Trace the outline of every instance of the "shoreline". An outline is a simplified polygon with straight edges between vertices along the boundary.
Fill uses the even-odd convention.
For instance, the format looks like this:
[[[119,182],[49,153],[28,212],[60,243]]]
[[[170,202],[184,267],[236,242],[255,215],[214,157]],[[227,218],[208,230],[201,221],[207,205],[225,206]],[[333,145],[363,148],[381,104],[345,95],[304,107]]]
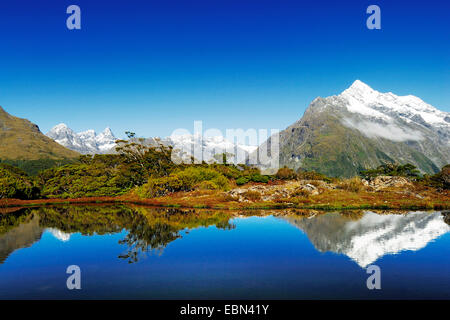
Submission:
[[[241,203],[232,203],[226,202],[213,204],[208,202],[201,202],[195,203],[182,201],[186,199],[180,199],[176,201],[177,197],[170,197],[147,199],[143,199],[120,196],[114,196],[112,197],[91,197],[62,199],[58,198],[28,200],[12,199],[4,199],[0,200],[0,209],[4,208],[25,207],[38,207],[52,205],[75,205],[110,204],[127,204],[142,205],[152,207],[156,207],[202,209],[225,210],[262,210],[285,209],[298,209],[327,211],[340,210],[438,210],[446,210],[450,209],[450,202],[446,203],[424,203],[421,201],[405,203],[394,203],[385,201],[381,204],[376,204],[364,203],[343,205],[339,203],[325,203],[305,204],[283,203],[263,202]]]

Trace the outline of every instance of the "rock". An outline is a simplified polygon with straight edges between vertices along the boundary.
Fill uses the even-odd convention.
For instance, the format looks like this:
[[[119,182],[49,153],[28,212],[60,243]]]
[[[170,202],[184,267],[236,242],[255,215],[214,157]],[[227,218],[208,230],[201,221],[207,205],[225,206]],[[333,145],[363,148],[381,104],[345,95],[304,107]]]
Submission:
[[[441,213],[444,217],[444,222],[449,225],[450,225],[450,211],[444,211]]]
[[[393,176],[378,176],[368,181],[368,186],[373,188],[376,191],[390,187],[399,188],[413,187],[412,186],[412,184],[407,179],[403,177]]]
[[[311,184],[307,184],[299,188],[299,190],[305,191],[311,195],[318,195],[319,193],[318,188]]]
[[[261,201],[275,201],[281,199],[285,199],[301,195],[307,196],[320,194],[318,187],[308,182],[310,181],[287,181],[286,183],[273,185],[263,184],[253,185],[246,187],[237,188],[232,190],[228,192],[228,194],[238,199],[237,201],[241,202],[246,201],[245,193],[250,191],[253,192],[258,192],[261,196]]]

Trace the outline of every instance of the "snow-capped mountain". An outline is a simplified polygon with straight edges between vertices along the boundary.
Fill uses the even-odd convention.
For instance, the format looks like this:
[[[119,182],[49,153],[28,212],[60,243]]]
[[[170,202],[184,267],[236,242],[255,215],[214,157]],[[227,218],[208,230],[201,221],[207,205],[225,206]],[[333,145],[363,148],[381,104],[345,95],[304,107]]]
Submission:
[[[193,156],[198,162],[219,162],[223,160],[221,156],[224,152],[227,156],[227,161],[235,163],[245,163],[246,159],[250,153],[256,150],[257,146],[235,143],[231,142],[222,136],[203,136],[200,134],[186,134],[180,135],[175,134],[164,138],[157,137],[153,138],[147,138],[140,142],[149,146],[156,146],[160,144],[173,147],[172,159],[179,162],[190,163]],[[140,141],[136,138],[136,142]]]
[[[232,143],[222,136],[216,136],[208,137],[197,135],[185,134],[187,135],[174,135],[164,138],[148,138],[143,140],[146,145],[156,146],[159,142],[166,146],[172,146],[176,152],[179,151],[181,158],[186,160],[191,158],[188,154],[198,156],[195,148],[200,148],[200,159],[207,162],[221,160],[215,156],[224,153],[236,155],[240,155],[240,163],[245,162],[245,157],[252,152],[258,147]],[[83,132],[77,133],[70,129],[67,125],[62,123],[51,129],[47,136],[69,149],[85,154],[97,154],[114,153],[117,139],[112,132],[110,128],[106,128],[103,132],[97,135],[94,130],[88,130]]]
[[[189,159],[191,154],[197,160],[208,162],[221,161],[223,159],[217,156],[224,154],[227,154],[228,162],[241,163],[245,163],[246,159],[250,153],[256,150],[258,146],[253,146],[231,142],[222,136],[214,136],[206,137],[208,136],[186,134],[188,135],[173,135],[169,137],[170,143],[174,148],[175,152],[182,154],[181,158]]]
[[[441,111],[412,95],[398,96],[390,92],[382,94],[357,79],[350,87],[338,95],[325,98],[319,97],[312,101],[301,119],[280,133],[280,166],[286,165],[295,169],[300,168],[318,171],[331,176],[354,176],[361,170],[375,167],[386,162],[413,163],[423,172],[430,173],[437,172],[443,166],[450,163],[450,113]],[[270,139],[260,147],[266,148]]]
[[[359,114],[370,119],[370,121],[364,121],[353,125],[350,119],[345,123],[355,127],[369,137],[380,137],[395,141],[404,141],[408,140],[419,141],[424,139],[420,132],[410,132],[404,124],[417,125],[432,130],[444,140],[448,146],[450,142],[450,113],[440,111],[417,97],[411,95],[405,96],[398,96],[390,92],[386,93],[381,93],[371,88],[367,85],[357,79],[350,87],[341,93],[338,98],[345,100],[345,106],[349,112]]]
[[[103,132],[97,135],[94,130],[88,130],[80,133],[76,133],[65,124],[61,123],[52,128],[46,135],[61,145],[69,149],[85,154],[96,154],[109,153],[114,151],[115,143],[117,139],[112,132],[110,128],[106,128]]]
[[[288,216],[284,218],[304,232],[318,251],[325,252],[329,251],[340,254],[345,254],[363,268],[367,266],[388,254],[397,254],[403,251],[418,251],[440,236],[450,232],[450,226],[444,222],[444,216],[439,212],[412,212],[405,215],[393,214],[384,214],[380,215],[372,212],[367,212],[359,219],[355,220],[338,213],[331,213],[308,219]]]

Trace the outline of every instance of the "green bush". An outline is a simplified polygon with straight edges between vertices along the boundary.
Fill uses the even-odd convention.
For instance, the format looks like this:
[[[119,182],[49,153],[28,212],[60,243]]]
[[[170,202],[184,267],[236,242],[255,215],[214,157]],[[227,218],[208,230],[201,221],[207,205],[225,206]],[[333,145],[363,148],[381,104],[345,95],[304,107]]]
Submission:
[[[268,176],[264,175],[262,175],[258,173],[259,174],[254,174],[250,176],[250,180],[253,182],[266,183],[270,180]]]
[[[252,173],[254,174],[238,177],[240,178],[236,179],[236,184],[238,185],[242,185],[249,182],[264,183],[268,183],[270,179],[269,176],[263,175],[262,175],[259,173]]]
[[[214,169],[200,166],[193,166],[187,168],[174,171],[170,176],[159,178],[150,178],[147,183],[138,188],[137,194],[142,197],[149,198],[163,196],[173,192],[182,191],[190,191],[197,188],[202,189],[210,189],[229,190],[229,180],[223,175],[215,170]]]
[[[247,177],[240,177],[236,180],[236,184],[239,185],[243,185],[247,183],[247,181],[248,183],[250,179]]]
[[[15,167],[5,164],[0,164],[0,198],[33,199],[38,197],[40,193],[39,187],[37,186],[36,182],[23,171]]]
[[[136,183],[136,177],[135,172],[128,167],[120,162],[118,157],[108,157],[102,156],[92,160],[50,169],[41,172],[38,176],[39,181],[42,187],[42,195],[47,197],[66,198],[92,197],[99,196],[113,196],[121,194],[131,189]]]
[[[407,163],[409,164],[402,165],[394,163],[387,163],[377,167],[376,169],[364,170],[360,172],[360,176],[366,179],[370,179],[379,176],[383,175],[388,176],[399,176],[411,178],[420,178],[420,172],[414,165]]]
[[[208,167],[220,173],[227,178],[232,179],[236,179],[243,173],[236,166],[232,165],[214,164],[212,164],[208,166]]]
[[[431,176],[427,175],[424,176],[419,182],[424,185],[436,188],[449,190],[450,188],[450,164],[449,164],[445,166],[444,166],[440,172],[436,174]]]
[[[202,181],[202,182],[198,184],[193,188],[200,190],[216,190],[220,188],[213,182],[211,181]]]

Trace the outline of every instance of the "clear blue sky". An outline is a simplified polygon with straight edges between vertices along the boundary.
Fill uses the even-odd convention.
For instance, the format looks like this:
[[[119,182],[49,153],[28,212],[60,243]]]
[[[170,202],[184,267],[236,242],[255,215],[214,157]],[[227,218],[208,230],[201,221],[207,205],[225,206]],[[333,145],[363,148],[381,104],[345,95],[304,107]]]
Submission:
[[[329,96],[340,92],[358,78],[379,91],[389,91],[399,94],[414,94],[442,110],[450,111],[450,1],[419,1],[374,1],[226,0],[88,1],[82,0],[0,1],[0,105],[12,114],[29,119],[39,125],[44,133],[54,125],[64,122],[77,131],[93,128],[98,131],[109,125],[119,137],[127,130],[135,131],[139,136],[167,136],[177,127],[192,130],[193,120],[203,120],[205,128],[284,128],[301,117],[308,104],[317,96]],[[66,8],[72,4],[80,5],[82,13],[82,29],[74,31],[66,29]],[[366,25],[366,7],[375,3],[381,7],[381,30],[367,30]]]

